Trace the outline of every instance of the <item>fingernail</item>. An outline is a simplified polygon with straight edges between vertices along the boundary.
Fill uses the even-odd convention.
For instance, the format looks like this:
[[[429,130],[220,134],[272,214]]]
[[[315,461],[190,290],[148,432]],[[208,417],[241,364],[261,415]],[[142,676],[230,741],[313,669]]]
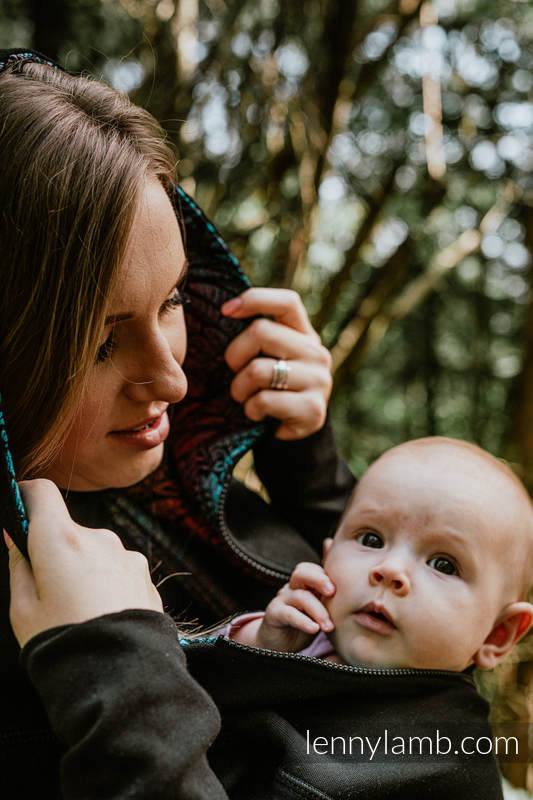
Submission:
[[[334,625],[331,621],[330,619],[323,624],[322,629],[325,631],[331,631],[334,629]]]
[[[6,545],[9,550],[14,544],[13,540],[11,538],[8,533],[4,530],[3,531],[3,537]]]
[[[325,585],[325,592],[330,593],[334,592],[335,591],[335,587],[331,581],[327,581]]]
[[[242,304],[242,299],[239,297],[235,297],[225,302],[221,307],[222,314],[230,314],[237,310]]]

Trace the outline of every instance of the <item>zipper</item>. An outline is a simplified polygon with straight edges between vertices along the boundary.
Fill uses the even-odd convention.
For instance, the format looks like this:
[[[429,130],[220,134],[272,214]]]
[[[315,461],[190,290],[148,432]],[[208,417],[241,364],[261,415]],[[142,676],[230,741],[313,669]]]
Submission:
[[[234,555],[259,572],[269,577],[278,579],[285,582],[289,580],[291,572],[267,567],[255,559],[247,553],[237,544],[233,535],[226,523],[224,513],[227,494],[232,475],[231,472],[226,478],[224,482],[219,500],[218,515],[218,523],[219,529],[225,542]]]
[[[433,677],[449,677],[453,676],[471,684],[475,684],[470,675],[444,670],[436,670],[405,668],[368,667],[363,665],[354,666],[338,664],[321,659],[296,653],[276,651],[258,648],[240,643],[222,636],[194,639],[180,639],[180,645],[185,646],[211,644],[241,650],[258,656],[293,661],[309,662],[337,672],[380,677],[390,677],[399,676],[420,678],[420,676]]]

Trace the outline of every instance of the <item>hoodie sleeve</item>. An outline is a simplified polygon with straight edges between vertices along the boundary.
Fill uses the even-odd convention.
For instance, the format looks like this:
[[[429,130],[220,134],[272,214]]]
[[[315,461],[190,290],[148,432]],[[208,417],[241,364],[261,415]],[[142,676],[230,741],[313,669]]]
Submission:
[[[345,463],[339,456],[329,420],[322,429],[308,437],[293,441],[281,441],[272,436],[263,437],[254,447],[255,469],[267,489],[272,503],[279,513],[293,525],[317,551],[321,552],[323,539],[333,533],[355,484],[355,479]]]
[[[206,752],[219,731],[220,719],[213,701],[188,673],[174,623],[170,617],[153,611],[129,610],[90,620],[84,623],[50,629],[31,639],[21,651],[21,661],[42,699],[54,731],[67,748],[61,763],[61,786],[63,800],[118,800],[124,798],[150,798],[154,800],[227,800],[227,795],[207,764]]]

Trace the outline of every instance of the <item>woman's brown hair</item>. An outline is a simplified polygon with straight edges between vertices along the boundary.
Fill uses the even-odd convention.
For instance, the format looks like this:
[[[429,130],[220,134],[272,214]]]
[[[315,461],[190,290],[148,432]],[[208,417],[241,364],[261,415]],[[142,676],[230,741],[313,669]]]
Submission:
[[[78,405],[89,370],[93,367],[102,331],[105,305],[124,254],[143,184],[148,176],[156,176],[169,192],[176,164],[159,125],[148,113],[103,84],[37,63],[26,62],[0,75],[0,148],[3,164],[0,172],[2,309],[0,316],[0,384],[18,478],[34,476],[57,452]]]

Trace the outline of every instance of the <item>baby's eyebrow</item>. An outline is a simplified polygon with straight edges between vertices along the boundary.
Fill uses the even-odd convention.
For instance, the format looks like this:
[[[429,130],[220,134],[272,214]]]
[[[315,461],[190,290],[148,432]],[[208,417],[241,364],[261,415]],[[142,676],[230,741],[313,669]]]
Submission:
[[[443,528],[431,532],[427,532],[426,537],[428,543],[431,544],[435,539],[435,543],[444,548],[444,550],[448,546],[460,547],[463,552],[467,551],[471,551],[471,544],[466,536],[454,530]]]

